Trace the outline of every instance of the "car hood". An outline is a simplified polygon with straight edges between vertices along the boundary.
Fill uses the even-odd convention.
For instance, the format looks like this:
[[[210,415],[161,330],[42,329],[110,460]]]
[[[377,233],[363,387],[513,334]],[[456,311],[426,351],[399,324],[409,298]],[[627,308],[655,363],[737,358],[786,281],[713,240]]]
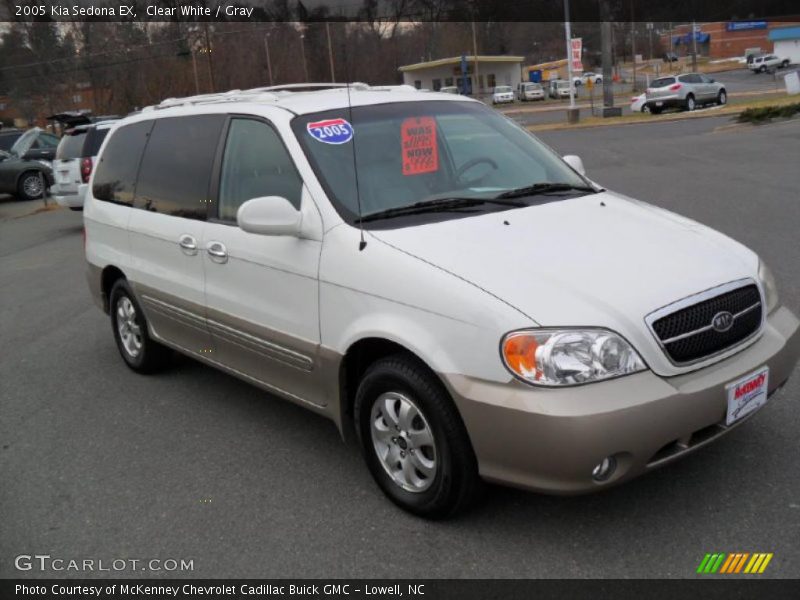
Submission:
[[[609,192],[561,200],[545,204],[412,227],[371,232],[378,239],[469,282],[516,308],[541,326],[601,326],[617,331],[639,347],[648,346],[651,361],[663,363],[664,370],[673,373],[646,327],[644,317],[652,311],[690,295],[738,279],[757,276],[758,257],[746,247],[705,226],[659,208]]]

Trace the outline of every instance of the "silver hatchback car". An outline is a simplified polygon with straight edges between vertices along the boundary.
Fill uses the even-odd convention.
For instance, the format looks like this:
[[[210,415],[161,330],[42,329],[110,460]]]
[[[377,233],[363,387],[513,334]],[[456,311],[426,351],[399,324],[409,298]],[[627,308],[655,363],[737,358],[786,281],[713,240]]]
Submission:
[[[713,103],[724,105],[727,101],[727,94],[725,86],[707,75],[696,73],[689,73],[676,76],[666,76],[654,80],[646,90],[646,105],[651,113],[657,114],[666,108],[681,108],[692,111],[698,106]]]

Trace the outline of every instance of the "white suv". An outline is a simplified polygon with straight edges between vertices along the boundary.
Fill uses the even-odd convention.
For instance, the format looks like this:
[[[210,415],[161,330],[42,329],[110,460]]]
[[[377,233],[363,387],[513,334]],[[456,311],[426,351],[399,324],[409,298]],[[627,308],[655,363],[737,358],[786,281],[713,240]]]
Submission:
[[[752,62],[748,62],[748,68],[756,73],[763,73],[769,70],[774,70],[788,67],[790,63],[789,59],[781,58],[773,54],[765,55],[753,57]]]
[[[108,120],[92,124],[78,125],[66,131],[59,142],[53,162],[53,171],[54,183],[50,191],[58,204],[76,211],[82,210],[88,181],[97,159],[97,153],[110,129],[114,126],[115,121]]]
[[[747,420],[788,379],[800,351],[799,319],[779,303],[773,277],[753,252],[725,236],[688,219],[605,190],[588,180],[578,157],[561,158],[525,130],[482,103],[465,97],[357,85],[324,91],[292,92],[270,89],[169,101],[120,121],[103,145],[84,209],[89,284],[93,298],[110,315],[113,334],[122,359],[134,370],[148,373],[168,365],[171,348],[332,419],[346,438],[357,437],[373,478],[393,501],[416,514],[438,518],[468,506],[483,479],[551,493],[589,492],[625,481],[695,450]]]

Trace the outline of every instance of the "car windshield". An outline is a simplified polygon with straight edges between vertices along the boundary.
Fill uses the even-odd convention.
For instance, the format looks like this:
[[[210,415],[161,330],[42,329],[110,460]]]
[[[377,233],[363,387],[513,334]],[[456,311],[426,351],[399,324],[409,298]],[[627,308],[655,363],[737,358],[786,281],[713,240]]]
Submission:
[[[18,157],[24,156],[33,145],[43,131],[42,129],[36,128],[32,128],[27,131],[17,139],[10,149],[9,153]]]
[[[497,112],[478,102],[416,101],[354,107],[351,116],[347,108],[299,116],[293,120],[292,127],[323,186],[342,216],[351,223],[361,216],[440,199],[492,199],[503,193],[539,183],[556,183],[585,188],[588,184],[553,152],[525,130]],[[357,189],[353,163],[358,167]]]
[[[501,93],[511,92],[512,90],[510,86],[499,86],[495,88],[495,91]]]
[[[675,77],[664,77],[655,80],[652,82],[650,87],[655,88],[659,88],[668,86],[675,83]]]
[[[569,86],[569,82],[567,81],[558,81],[556,85],[557,85],[558,88],[568,88]]]
[[[83,143],[86,137],[86,129],[76,131],[68,132],[63,136],[57,148],[55,159],[60,160],[79,158],[82,156]]]

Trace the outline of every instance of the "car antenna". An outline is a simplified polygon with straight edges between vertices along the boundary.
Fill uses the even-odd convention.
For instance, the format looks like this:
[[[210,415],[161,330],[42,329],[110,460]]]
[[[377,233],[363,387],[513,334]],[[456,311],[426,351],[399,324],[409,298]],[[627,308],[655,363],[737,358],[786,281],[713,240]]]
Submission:
[[[359,251],[363,251],[367,244],[364,235],[362,216],[362,208],[361,204],[357,164],[356,153],[356,139],[353,118],[353,113],[350,90],[352,85],[349,70],[350,63],[348,54],[345,60],[347,75],[347,82],[346,86],[348,109],[348,118],[352,132],[352,150],[355,184],[355,189],[358,213],[359,230],[360,234]]]

